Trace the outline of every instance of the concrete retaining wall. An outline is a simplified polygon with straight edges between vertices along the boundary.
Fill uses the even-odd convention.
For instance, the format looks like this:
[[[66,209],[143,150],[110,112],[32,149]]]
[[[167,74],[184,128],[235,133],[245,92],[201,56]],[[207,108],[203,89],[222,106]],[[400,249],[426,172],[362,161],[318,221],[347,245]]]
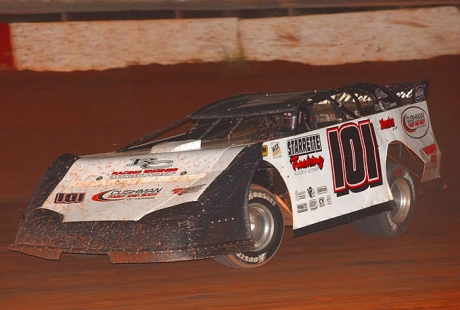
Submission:
[[[435,56],[460,53],[460,15],[459,10],[453,7],[441,8],[382,11],[285,18],[275,18],[256,20],[246,20],[240,21],[241,44],[243,48],[246,59],[259,61],[284,60],[319,65],[331,65],[369,61],[389,61],[431,58]]]
[[[17,23],[9,25],[10,42],[6,42],[4,31],[0,28],[0,63],[0,67],[9,67],[19,70],[54,71],[97,70],[149,64],[172,64],[196,62],[218,62],[232,60],[243,60],[262,61],[283,60],[315,65],[331,65],[369,61],[387,61],[425,59],[443,55],[460,54],[460,11],[455,7],[432,8],[395,10],[272,18],[246,19],[227,18],[124,21],[69,22],[51,23]],[[8,55],[8,44],[10,44],[13,59],[1,55]]]

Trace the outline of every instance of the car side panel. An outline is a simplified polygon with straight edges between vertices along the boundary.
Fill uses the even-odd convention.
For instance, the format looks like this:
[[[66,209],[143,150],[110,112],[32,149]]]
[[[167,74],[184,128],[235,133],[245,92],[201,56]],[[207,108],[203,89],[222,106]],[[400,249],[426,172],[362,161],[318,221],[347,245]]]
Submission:
[[[353,120],[286,138],[265,143],[266,152],[264,158],[278,169],[286,184],[290,194],[293,216],[293,227],[294,231],[313,225],[341,217],[348,217],[348,221],[353,219],[350,214],[367,213],[365,209],[375,206],[382,206],[393,200],[386,176],[386,165],[388,146],[391,142],[400,141],[418,155],[425,164],[422,181],[428,181],[439,177],[440,153],[431,126],[426,102],[415,103],[369,116]],[[382,212],[386,208],[377,208],[375,212]]]

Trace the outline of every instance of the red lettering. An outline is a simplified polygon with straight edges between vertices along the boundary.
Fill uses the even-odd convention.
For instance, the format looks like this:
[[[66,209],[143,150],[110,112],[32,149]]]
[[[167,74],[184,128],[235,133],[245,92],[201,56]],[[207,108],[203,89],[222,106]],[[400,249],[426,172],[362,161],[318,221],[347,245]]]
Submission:
[[[146,174],[151,173],[161,173],[170,172],[174,172],[178,170],[178,168],[165,168],[163,169],[154,169],[144,170],[145,175]]]
[[[382,129],[389,129],[395,127],[395,123],[394,118],[388,117],[386,120],[382,119],[379,120],[381,130]]]
[[[429,145],[423,148],[423,152],[427,155],[431,155],[437,152],[437,149],[435,144],[430,144],[432,145]]]
[[[317,157],[308,155],[305,159],[299,160],[299,156],[295,155],[290,158],[290,162],[294,171],[301,169],[305,169],[313,167],[318,166],[321,171],[323,168],[324,159],[321,155]]]
[[[116,171],[112,172],[112,175],[120,175],[135,174],[141,174],[142,172],[142,170],[137,170],[135,171],[124,171],[118,172]]]

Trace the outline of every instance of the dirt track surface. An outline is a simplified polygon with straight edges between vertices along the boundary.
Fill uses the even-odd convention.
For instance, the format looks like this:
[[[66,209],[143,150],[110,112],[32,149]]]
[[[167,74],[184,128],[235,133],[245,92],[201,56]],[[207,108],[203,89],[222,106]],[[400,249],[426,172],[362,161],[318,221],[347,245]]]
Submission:
[[[262,63],[205,64],[173,66],[150,66],[100,72],[54,73],[0,72],[0,141],[2,148],[0,163],[0,309],[159,309],[163,308],[196,309],[228,308],[237,309],[460,309],[460,217],[458,123],[460,112],[459,86],[460,82],[460,56],[421,61],[386,63],[373,63],[328,67],[316,67],[280,62]],[[121,146],[178,118],[213,100],[238,93],[306,90],[339,86],[358,81],[389,83],[416,80],[430,78],[428,101],[433,128],[443,154],[442,173],[448,190],[419,197],[415,219],[407,233],[397,239],[382,239],[361,235],[352,223],[294,239],[289,228],[277,256],[266,266],[253,270],[235,270],[223,267],[210,260],[170,263],[114,265],[104,256],[63,255],[60,261],[50,261],[8,251],[8,245],[13,243],[20,218],[30,195],[45,169],[55,157],[66,152],[81,155],[115,150]]]

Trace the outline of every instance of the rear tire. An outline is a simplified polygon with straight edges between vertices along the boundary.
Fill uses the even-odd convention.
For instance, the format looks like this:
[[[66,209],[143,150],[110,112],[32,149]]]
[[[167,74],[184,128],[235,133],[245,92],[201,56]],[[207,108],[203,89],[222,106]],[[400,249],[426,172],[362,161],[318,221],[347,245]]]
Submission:
[[[250,219],[251,230],[254,244],[254,250],[231,254],[229,255],[215,257],[214,260],[220,264],[228,267],[244,269],[260,267],[273,258],[280,246],[284,232],[284,223],[282,213],[272,193],[263,187],[256,185],[251,185],[248,203],[248,211]]]
[[[364,234],[382,237],[397,237],[406,231],[410,224],[414,216],[416,196],[414,182],[409,172],[402,166],[393,162],[388,162],[387,167],[388,183],[396,205],[395,209],[378,214],[362,219],[355,221],[356,227]]]

